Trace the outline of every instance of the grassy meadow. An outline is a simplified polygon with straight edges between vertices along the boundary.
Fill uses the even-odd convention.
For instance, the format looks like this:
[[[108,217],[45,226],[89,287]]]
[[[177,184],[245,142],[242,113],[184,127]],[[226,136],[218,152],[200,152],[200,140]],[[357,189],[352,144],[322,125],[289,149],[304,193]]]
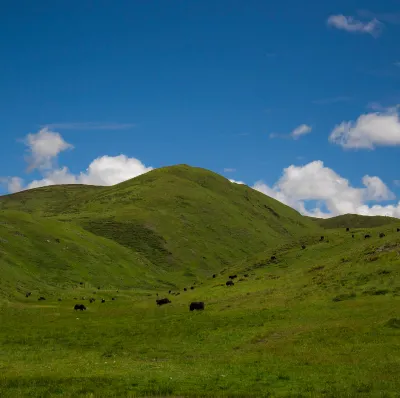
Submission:
[[[106,188],[70,186],[42,188],[0,198],[0,397],[366,397],[400,397],[400,258],[400,222],[389,218],[342,216],[325,222],[313,220],[247,187],[229,183],[216,174],[185,166],[154,170],[129,182]],[[206,310],[189,312],[191,301],[204,301]],[[158,307],[155,299],[168,297],[172,303]],[[224,285],[232,274],[237,274],[233,287]],[[86,311],[74,311],[76,303],[85,303]],[[97,300],[89,304],[90,296]]]

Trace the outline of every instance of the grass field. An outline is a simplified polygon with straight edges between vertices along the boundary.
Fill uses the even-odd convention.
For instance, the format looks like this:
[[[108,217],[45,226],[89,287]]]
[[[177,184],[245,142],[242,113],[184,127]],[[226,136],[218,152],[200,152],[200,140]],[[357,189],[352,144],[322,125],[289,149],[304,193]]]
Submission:
[[[331,219],[326,229],[275,201],[237,185],[218,186],[218,177],[196,170],[189,180],[186,166],[166,170],[110,188],[80,187],[54,187],[20,193],[0,200],[0,386],[0,397],[214,397],[400,397],[400,244],[400,222],[365,219],[353,226],[354,217]],[[136,241],[129,239],[129,229],[119,236],[120,228],[106,220],[142,226],[152,222],[152,228],[173,260],[168,264],[160,263],[160,253],[151,232],[140,234]],[[245,229],[254,226],[247,236],[224,235],[238,226]],[[204,301],[206,310],[189,312],[191,301]],[[133,205],[127,199],[131,195],[141,195],[146,205]],[[168,296],[172,303],[158,307],[154,300]],[[224,284],[233,273],[238,275],[230,288]],[[86,304],[87,311],[73,311],[76,303]],[[187,247],[196,252],[193,262],[188,260]],[[188,198],[186,208],[176,199],[176,195]],[[210,207],[211,217],[204,211],[196,211],[196,206]],[[62,203],[76,197],[76,205],[71,208]],[[191,219],[192,227],[185,230],[185,220]],[[147,184],[153,185],[150,193],[144,194]],[[185,190],[174,192],[173,184]],[[29,298],[24,297],[27,290],[33,292]],[[162,204],[157,196],[165,193]],[[97,299],[89,304],[88,297]],[[211,229],[203,228],[207,221]]]

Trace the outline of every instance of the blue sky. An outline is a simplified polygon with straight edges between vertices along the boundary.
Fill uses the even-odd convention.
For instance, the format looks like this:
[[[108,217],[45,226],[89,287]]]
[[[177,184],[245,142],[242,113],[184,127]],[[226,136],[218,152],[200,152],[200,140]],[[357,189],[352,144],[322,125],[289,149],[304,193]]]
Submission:
[[[400,125],[397,106],[400,102],[400,7],[397,1],[281,1],[102,1],[39,1],[11,2],[3,6],[0,18],[1,55],[0,74],[0,149],[1,194],[7,193],[13,180],[19,189],[53,183],[81,182],[111,184],[153,168],[182,163],[211,169],[229,178],[254,186],[303,212],[338,214],[345,212],[400,215],[398,204],[400,172]],[[44,154],[39,138],[56,147]],[[293,131],[304,132],[295,137]]]

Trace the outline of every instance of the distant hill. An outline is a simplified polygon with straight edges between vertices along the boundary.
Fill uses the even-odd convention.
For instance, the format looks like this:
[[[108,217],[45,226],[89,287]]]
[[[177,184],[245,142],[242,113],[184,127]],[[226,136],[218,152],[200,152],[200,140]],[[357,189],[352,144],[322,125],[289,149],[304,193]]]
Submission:
[[[326,219],[310,218],[320,226],[327,229],[342,228],[372,228],[387,225],[394,224],[398,224],[400,227],[400,220],[396,218],[383,216],[368,216],[352,214],[346,214]]]
[[[210,171],[185,165],[179,165],[154,170],[133,179],[111,187],[98,187],[79,185],[53,186],[35,189],[0,197],[0,216],[5,217],[12,226],[14,216],[16,225],[22,217],[36,221],[28,223],[31,244],[36,234],[45,234],[47,226],[53,232],[47,234],[56,237],[66,224],[90,234],[91,239],[104,238],[115,248],[116,252],[123,251],[127,255],[132,253],[147,264],[165,274],[177,272],[183,277],[191,279],[210,274],[253,254],[273,247],[286,241],[296,240],[305,235],[318,234],[321,227],[291,208],[246,186],[232,183],[223,177]],[[84,257],[75,259],[75,277],[86,275],[92,253],[88,248]],[[40,268],[40,259],[48,255],[46,243],[31,247],[32,254],[25,257],[28,265],[32,255]],[[0,250],[8,249],[8,261],[12,263],[19,250],[19,245],[13,248],[4,243],[0,243]],[[84,253],[87,244],[81,239],[74,242]],[[119,274],[119,261],[115,261],[115,273]],[[137,261],[132,261],[132,267],[140,269]],[[64,255],[56,260],[69,262]],[[64,268],[60,266],[59,273],[64,274]],[[46,271],[42,276],[49,279]],[[119,258],[113,254],[111,258]]]

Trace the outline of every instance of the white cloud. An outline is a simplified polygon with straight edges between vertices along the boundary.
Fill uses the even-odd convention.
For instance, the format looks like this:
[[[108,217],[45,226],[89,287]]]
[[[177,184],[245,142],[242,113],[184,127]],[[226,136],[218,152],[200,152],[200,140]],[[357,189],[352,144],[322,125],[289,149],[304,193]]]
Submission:
[[[398,110],[398,106],[381,111],[362,115],[355,121],[351,121],[343,122],[335,127],[331,133],[329,140],[333,143],[337,144],[345,148],[360,148],[373,149],[377,146],[395,146],[400,145],[400,123]]]
[[[11,193],[15,193],[21,191],[23,186],[23,179],[22,179],[18,177],[2,177],[4,178],[0,178],[0,185],[2,185],[6,187],[8,192]]]
[[[37,134],[28,134],[24,141],[25,145],[28,147],[28,151],[30,154],[27,159],[29,164],[29,169],[32,170],[37,168],[43,170],[52,168],[54,159],[63,151],[74,148],[72,145],[64,141],[60,134],[52,131],[47,128],[43,128]]]
[[[244,185],[246,184],[242,181],[238,181],[233,179],[229,179],[230,182],[238,184]]]
[[[291,132],[291,136],[293,139],[297,139],[301,136],[310,133],[312,129],[311,127],[305,124],[302,124],[296,128]]]
[[[224,172],[234,172],[237,170],[234,168],[224,168]]]
[[[332,15],[327,19],[327,24],[338,29],[344,30],[348,32],[359,33],[363,33],[370,34],[375,37],[378,36],[381,31],[383,25],[378,19],[374,18],[368,22],[363,22],[355,19],[354,17],[342,15]]]
[[[283,174],[279,180],[271,187],[261,181],[255,183],[253,188],[294,208],[303,214],[318,217],[329,217],[348,213],[369,215],[388,215],[400,218],[400,201],[397,206],[391,205],[383,206],[377,205],[369,206],[364,202],[373,201],[393,200],[395,196],[379,177],[364,176],[362,182],[365,188],[355,188],[350,185],[348,180],[340,176],[333,170],[324,166],[323,161],[315,161],[302,166],[296,166],[292,165],[284,169]],[[306,202],[311,200],[323,203],[329,211],[324,213],[320,205],[310,210],[306,210]]]
[[[151,167],[146,167],[140,160],[133,158],[129,158],[123,154],[115,157],[103,156],[96,159],[91,163],[86,171],[82,172],[78,175],[71,174],[67,167],[46,172],[43,179],[32,181],[25,189],[37,188],[43,186],[63,184],[80,184],[106,186],[114,185],[145,173],[154,169]]]
[[[311,132],[312,128],[306,124],[302,124],[297,127],[289,134],[285,134],[271,133],[269,134],[269,138],[273,139],[274,138],[283,138],[283,139],[287,138],[291,138],[295,140],[299,139],[302,136]]]

